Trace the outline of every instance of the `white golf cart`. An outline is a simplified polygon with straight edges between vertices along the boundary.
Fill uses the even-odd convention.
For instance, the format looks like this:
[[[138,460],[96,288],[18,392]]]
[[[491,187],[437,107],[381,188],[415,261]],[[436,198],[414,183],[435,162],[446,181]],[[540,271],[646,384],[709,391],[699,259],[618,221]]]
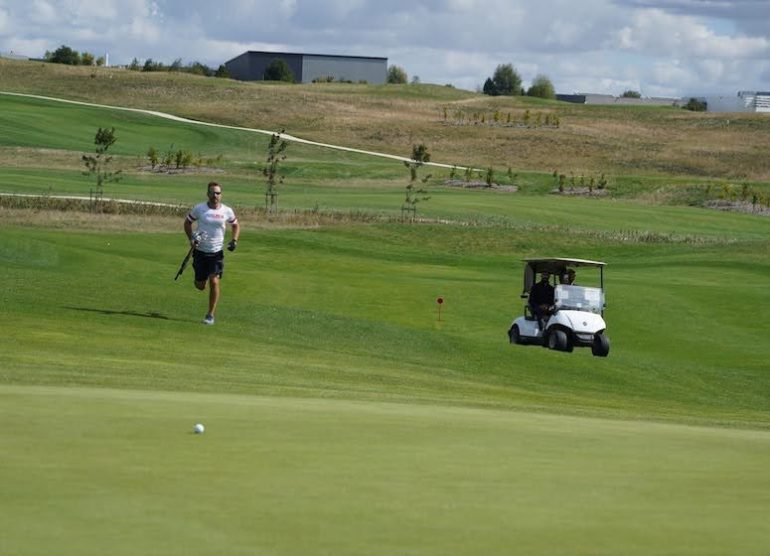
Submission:
[[[610,345],[603,316],[605,305],[603,272],[604,262],[579,259],[557,258],[525,259],[524,284],[521,298],[528,299],[537,274],[544,272],[550,273],[554,288],[554,297],[553,304],[544,316],[538,319],[529,303],[525,305],[524,314],[513,321],[508,332],[510,343],[515,344],[534,343],[556,350],[570,352],[576,347],[590,347],[594,356],[605,357],[609,354]],[[588,287],[568,284],[565,275],[568,271],[582,268],[598,269],[598,279],[599,287]],[[586,277],[580,272],[580,282]]]

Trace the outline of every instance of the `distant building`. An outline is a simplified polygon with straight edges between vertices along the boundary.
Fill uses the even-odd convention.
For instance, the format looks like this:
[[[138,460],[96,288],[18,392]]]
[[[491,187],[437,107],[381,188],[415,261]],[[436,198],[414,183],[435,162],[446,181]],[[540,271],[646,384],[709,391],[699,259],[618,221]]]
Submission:
[[[664,106],[678,106],[681,99],[664,97],[646,97],[642,98],[624,97],[617,97],[612,95],[587,93],[577,93],[575,94],[557,94],[556,99],[562,101],[581,104],[602,105],[631,105]]]
[[[770,92],[750,91],[740,91],[735,95],[718,95],[690,97],[683,99],[685,102],[692,98],[705,103],[708,112],[729,112],[770,113]]]
[[[760,92],[754,92],[752,93],[744,92],[747,98],[750,94],[753,97],[749,105],[753,108],[755,112],[770,113],[770,91],[764,91]]]
[[[380,84],[385,83],[387,76],[387,58],[297,53],[267,52],[261,51],[248,51],[224,63],[229,73],[232,78],[245,81],[252,81],[263,80],[265,71],[269,64],[276,59],[284,60],[292,72],[296,81],[302,83],[309,83],[315,80],[322,80],[330,78],[336,81],[367,82],[373,84]]]

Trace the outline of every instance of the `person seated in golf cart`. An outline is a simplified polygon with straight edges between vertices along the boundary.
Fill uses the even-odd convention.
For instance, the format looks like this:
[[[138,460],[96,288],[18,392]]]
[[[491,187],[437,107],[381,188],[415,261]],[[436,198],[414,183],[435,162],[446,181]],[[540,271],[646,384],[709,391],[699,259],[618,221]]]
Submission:
[[[541,273],[541,280],[533,285],[529,293],[528,304],[533,314],[539,322],[542,328],[547,317],[552,313],[554,301],[554,287],[549,283],[550,277],[550,273],[545,271]]]
[[[574,269],[565,269],[561,274],[560,272],[559,281],[560,285],[576,285],[575,283],[576,273]]]

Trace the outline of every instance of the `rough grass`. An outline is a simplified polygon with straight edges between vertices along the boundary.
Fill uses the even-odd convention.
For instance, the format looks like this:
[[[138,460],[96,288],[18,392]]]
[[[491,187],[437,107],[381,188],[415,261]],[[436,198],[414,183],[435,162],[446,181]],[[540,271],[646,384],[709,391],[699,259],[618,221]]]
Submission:
[[[180,231],[180,223],[189,210],[187,206],[176,205],[162,206],[133,203],[119,203],[109,200],[98,202],[74,199],[59,199],[47,197],[27,197],[21,198],[0,196],[0,216],[9,224],[27,227],[44,227],[52,229],[80,229],[101,232],[134,232],[137,227],[149,231]],[[395,217],[373,212],[355,211],[286,210],[273,213],[251,207],[235,207],[240,223],[249,228],[316,228],[327,226],[354,224],[395,223],[400,221]]]

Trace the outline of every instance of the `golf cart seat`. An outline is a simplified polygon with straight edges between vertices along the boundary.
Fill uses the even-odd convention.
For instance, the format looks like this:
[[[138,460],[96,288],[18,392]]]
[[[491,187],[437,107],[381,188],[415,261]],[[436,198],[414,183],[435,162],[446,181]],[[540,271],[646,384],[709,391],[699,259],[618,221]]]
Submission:
[[[525,320],[532,321],[538,320],[532,311],[532,310],[528,303],[524,308],[524,314]]]

